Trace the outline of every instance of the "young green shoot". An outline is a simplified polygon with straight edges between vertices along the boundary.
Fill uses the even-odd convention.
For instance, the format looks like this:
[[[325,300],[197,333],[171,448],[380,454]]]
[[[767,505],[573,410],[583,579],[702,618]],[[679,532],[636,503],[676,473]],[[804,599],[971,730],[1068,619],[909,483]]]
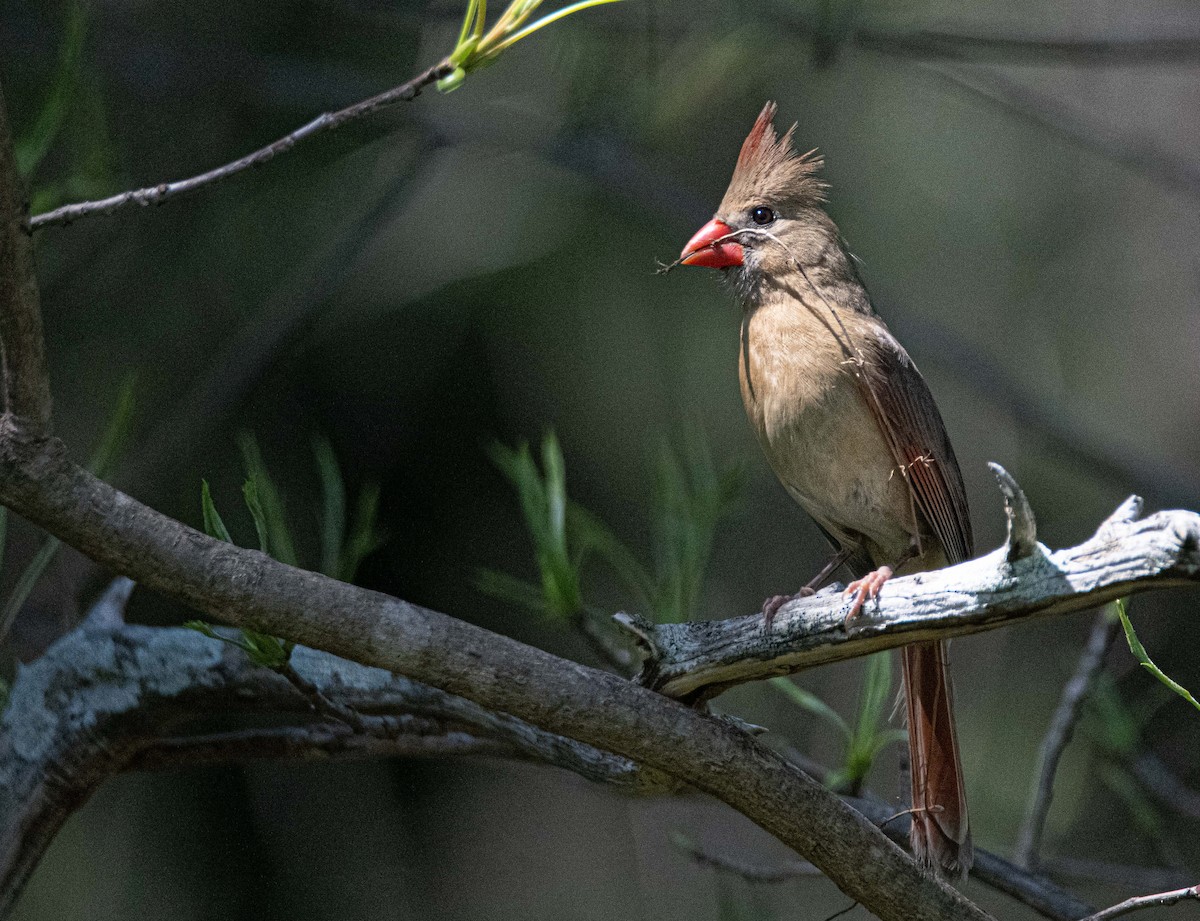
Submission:
[[[543,0],[513,0],[489,30],[486,25],[487,5],[486,0],[469,0],[456,45],[446,61],[455,68],[451,74],[438,81],[437,88],[443,92],[449,92],[459,87],[469,73],[494,63],[504,51],[523,39],[554,22],[588,8],[618,1],[614,0],[582,0],[544,16],[530,24],[529,20],[541,4]]]

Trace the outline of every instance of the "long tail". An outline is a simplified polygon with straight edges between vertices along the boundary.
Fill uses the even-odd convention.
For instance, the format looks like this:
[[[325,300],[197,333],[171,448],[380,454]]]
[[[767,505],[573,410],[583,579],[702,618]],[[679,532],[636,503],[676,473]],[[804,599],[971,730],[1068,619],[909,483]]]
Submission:
[[[914,855],[923,866],[957,879],[965,877],[973,862],[973,850],[970,836],[966,800],[954,723],[951,695],[947,674],[947,648],[944,642],[914,644],[902,649],[903,678],[907,707],[913,806],[911,844]]]

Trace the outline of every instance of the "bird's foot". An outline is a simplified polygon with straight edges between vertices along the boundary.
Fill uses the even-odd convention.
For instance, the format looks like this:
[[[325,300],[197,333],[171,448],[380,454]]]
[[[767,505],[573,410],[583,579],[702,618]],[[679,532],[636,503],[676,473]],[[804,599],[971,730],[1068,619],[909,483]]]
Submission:
[[[850,609],[845,618],[846,623],[859,614],[866,601],[876,599],[882,587],[894,574],[893,568],[885,565],[880,567],[867,575],[850,583],[844,591],[844,596],[853,596],[853,602]]]
[[[790,595],[775,595],[768,598],[763,603],[762,610],[764,621],[764,630],[770,631],[773,620],[780,608],[785,604],[797,598],[806,597],[815,594],[815,590],[810,586],[806,586],[798,592]]]

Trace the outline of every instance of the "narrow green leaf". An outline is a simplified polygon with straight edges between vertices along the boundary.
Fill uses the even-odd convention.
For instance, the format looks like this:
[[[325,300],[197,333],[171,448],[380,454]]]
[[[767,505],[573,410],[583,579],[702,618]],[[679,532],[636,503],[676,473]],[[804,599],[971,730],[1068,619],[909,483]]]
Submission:
[[[547,612],[544,592],[541,587],[505,573],[493,570],[482,570],[477,574],[475,582],[477,588],[482,592],[501,601],[526,609],[534,613],[544,616]]]
[[[284,512],[283,499],[268,470],[256,440],[251,433],[243,432],[238,436],[237,441],[242,454],[247,476],[254,481],[267,530],[272,554],[274,558],[288,565],[296,566],[298,559]]]
[[[205,531],[209,536],[229,543],[233,543],[231,536],[216,508],[212,498],[210,487],[207,481],[202,479],[202,487],[201,494],[203,522]]]
[[[136,374],[130,373],[124,378],[118,396],[117,403],[99,443],[93,453],[88,464],[89,471],[102,479],[109,475],[126,448],[134,415]]]
[[[789,678],[780,676],[769,680],[769,684],[795,704],[810,713],[824,720],[830,725],[834,727],[848,740],[852,737],[850,728],[843,718],[812,692],[806,690],[793,683]]]
[[[272,553],[272,547],[268,524],[265,517],[259,497],[258,490],[255,480],[247,479],[243,485],[243,492],[244,500],[254,523],[261,551],[269,555]]]
[[[588,8],[621,1],[619,0],[582,0],[545,16],[507,38],[496,47],[496,51],[502,51],[531,34],[548,25],[567,16]]]
[[[56,537],[49,537],[41,546],[18,578],[13,590],[0,615],[0,643],[7,636],[17,615],[60,547],[61,542]]]
[[[313,448],[320,476],[322,497],[321,536],[321,572],[333,578],[340,578],[343,568],[341,561],[343,543],[346,539],[346,495],[344,483],[334,450],[328,440],[322,437],[314,439]]]
[[[27,178],[35,171],[52,148],[64,125],[80,80],[82,53],[87,30],[87,3],[75,2],[70,7],[65,34],[59,54],[59,61],[49,94],[32,129],[18,142],[16,152],[19,172]]]
[[[367,483],[361,488],[356,501],[355,510],[351,520],[350,532],[340,553],[340,571],[337,577],[346,582],[353,581],[364,559],[384,544],[385,536],[379,529],[377,524],[380,496],[380,488],[378,483]]]
[[[639,603],[649,607],[655,590],[653,578],[639,562],[634,554],[612,531],[607,525],[583,507],[571,502],[567,510],[568,531],[575,546],[583,553],[594,552],[611,568],[627,589],[636,595]]]
[[[1120,599],[1115,602],[1117,612],[1122,624],[1130,650],[1140,663],[1145,668],[1167,687],[1200,710],[1200,702],[1185,688],[1165,674],[1151,659],[1136,634],[1127,613],[1124,599]]]

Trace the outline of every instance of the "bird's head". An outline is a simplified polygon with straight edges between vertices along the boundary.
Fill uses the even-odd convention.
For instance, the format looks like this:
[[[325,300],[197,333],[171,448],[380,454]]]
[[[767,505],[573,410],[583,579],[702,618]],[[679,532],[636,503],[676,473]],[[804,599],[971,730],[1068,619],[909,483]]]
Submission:
[[[685,246],[680,258],[681,264],[731,270],[732,280],[741,288],[757,287],[762,278],[789,274],[797,261],[806,265],[819,259],[831,237],[837,239],[837,230],[822,209],[826,184],[815,175],[823,163],[815,151],[797,155],[792,145],[795,124],[780,138],[772,125],[777,105],[768,101],[743,144],[729,187],[712,220],[702,227]]]

